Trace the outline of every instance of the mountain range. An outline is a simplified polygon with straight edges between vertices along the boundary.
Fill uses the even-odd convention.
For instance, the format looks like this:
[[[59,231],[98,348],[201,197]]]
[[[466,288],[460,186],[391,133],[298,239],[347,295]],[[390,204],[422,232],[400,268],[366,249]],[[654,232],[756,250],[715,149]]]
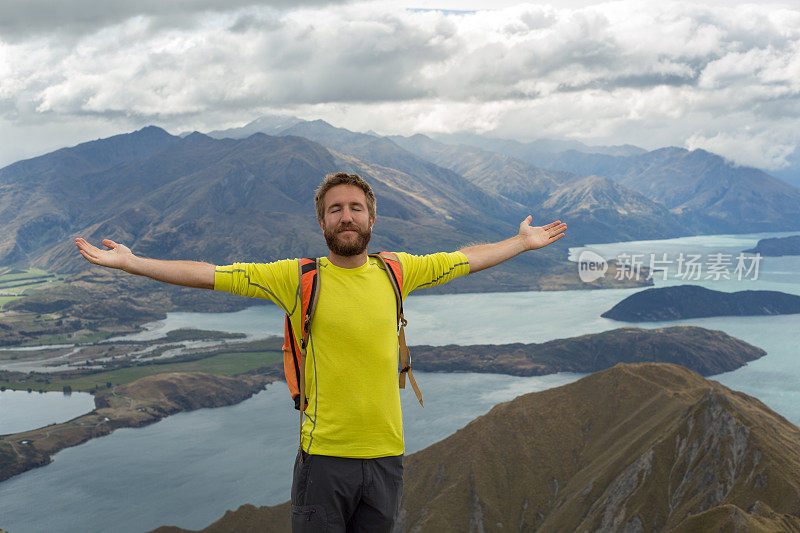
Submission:
[[[678,217],[670,213],[667,208],[637,192],[619,184],[608,178],[595,175],[583,176],[568,172],[548,170],[509,156],[464,145],[445,145],[422,135],[407,138],[391,137],[395,142],[414,153],[460,174],[477,185],[507,198],[514,198],[545,219],[556,217],[568,220],[570,233],[575,232],[584,243],[607,242],[612,235],[615,240],[637,240],[675,237],[688,233]]]
[[[419,157],[461,175],[485,190],[495,193],[536,213],[569,217],[580,243],[659,238],[708,233],[735,233],[763,231],[800,230],[800,189],[755,168],[738,166],[710,152],[672,147],[649,151],[631,145],[591,147],[575,141],[555,141],[543,140],[527,143],[475,135],[439,136],[447,142],[439,142],[423,135],[383,137],[336,128],[320,120],[310,121],[284,117],[261,117],[265,130],[280,135],[300,135],[330,147],[390,166],[397,162],[397,145]],[[255,121],[242,128],[213,132],[217,138],[235,137],[252,132],[259,122]],[[293,123],[289,128],[278,132],[280,124]]]
[[[520,259],[531,266],[550,267],[565,259],[564,245],[668,237],[701,233],[800,229],[800,191],[755,169],[738,168],[707,152],[669,148],[648,152],[630,146],[591,148],[569,144],[526,145],[484,138],[486,148],[441,143],[422,135],[390,138],[338,128],[320,120],[305,121],[291,117],[264,117],[242,128],[178,137],[154,126],[64,149],[0,168],[0,222],[6,230],[0,238],[0,265],[34,265],[69,273],[87,268],[71,247],[69,236],[78,233],[95,240],[108,236],[152,257],[201,259],[218,263],[240,259],[257,260],[324,253],[310,198],[321,177],[336,170],[357,171],[373,181],[379,201],[379,216],[373,241],[376,247],[424,252],[456,248],[470,241],[496,240],[515,233],[517,223],[531,212],[541,224],[558,217],[567,221],[569,229],[559,249],[549,247]]]
[[[394,531],[759,531],[800,531],[800,430],[754,398],[722,386],[680,366],[656,363],[620,364],[565,386],[525,395],[498,405],[449,437],[405,458],[405,482],[399,522]],[[289,531],[289,502],[277,506],[257,508],[249,504],[227,513],[203,532]],[[154,533],[174,533],[187,531],[173,527],[160,527]]]
[[[314,214],[313,193],[324,175],[346,167],[360,169],[372,182],[381,206],[372,243],[384,249],[412,249],[419,252],[456,248],[468,241],[496,239],[511,233],[511,213],[501,202],[453,173],[446,174],[450,183],[423,180],[394,169],[388,169],[349,155],[337,154],[316,143],[300,137],[257,134],[241,140],[216,139],[197,133],[179,139],[158,128],[151,127],[113,139],[121,156],[103,159],[106,142],[98,141],[15,164],[0,170],[0,223],[8,230],[0,243],[0,264],[28,263],[70,273],[86,269],[86,262],[76,254],[68,235],[79,232],[96,242],[105,236],[124,243],[143,255],[168,259],[186,258],[201,259],[219,264],[238,260],[259,260],[324,253],[324,243]],[[137,151],[142,144],[151,149]],[[124,157],[136,152],[140,157]]]
[[[674,147],[666,147],[648,152],[634,147],[606,147],[595,151],[581,147],[562,150],[543,150],[540,144],[493,139],[471,136],[468,141],[479,147],[514,157],[534,165],[554,170],[586,175],[596,174],[604,176],[661,204],[679,217],[685,226],[698,233],[742,233],[744,227],[748,232],[798,230],[797,203],[800,193],[795,186],[755,168],[738,166],[719,156],[701,149],[691,150]]]
[[[630,144],[611,146],[592,146],[573,140],[569,141],[546,139],[540,139],[530,142],[522,142],[515,140],[491,137],[472,133],[457,133],[455,134],[433,134],[434,139],[448,144],[457,145],[461,144],[479,147],[492,151],[509,155],[522,160],[535,162],[544,166],[559,166],[552,161],[569,159],[566,152],[623,157],[647,154],[648,150]],[[759,169],[764,172],[780,179],[795,187],[800,188],[800,148],[796,148],[793,152],[787,155],[785,159],[785,165],[778,169],[773,170]],[[733,167],[743,167],[733,163],[728,163]]]

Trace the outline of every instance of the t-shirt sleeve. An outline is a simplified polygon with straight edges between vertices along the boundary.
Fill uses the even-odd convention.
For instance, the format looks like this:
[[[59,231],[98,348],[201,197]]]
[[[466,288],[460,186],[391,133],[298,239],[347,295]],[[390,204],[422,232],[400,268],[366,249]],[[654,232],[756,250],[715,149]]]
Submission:
[[[242,296],[269,299],[275,303],[290,315],[294,312],[298,299],[299,272],[297,260],[287,259],[269,263],[236,263],[229,265],[215,267],[214,289],[228,292]]]
[[[442,252],[426,255],[413,255],[401,252],[396,254],[403,268],[403,298],[416,289],[431,287],[444,284],[456,278],[469,273],[469,263],[465,255],[461,251],[455,252]]]

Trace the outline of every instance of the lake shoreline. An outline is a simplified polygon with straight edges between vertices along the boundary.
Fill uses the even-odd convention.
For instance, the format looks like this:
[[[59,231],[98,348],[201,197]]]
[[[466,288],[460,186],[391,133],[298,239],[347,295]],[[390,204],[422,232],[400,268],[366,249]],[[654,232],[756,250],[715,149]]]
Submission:
[[[539,376],[567,372],[592,372],[609,368],[620,363],[643,362],[663,362],[680,364],[705,376],[736,369],[767,354],[763,350],[721,332],[690,326],[675,326],[659,329],[621,328],[607,332],[574,337],[538,344],[521,344],[454,346],[411,346],[417,362],[415,368],[425,371],[494,373],[518,376]],[[172,414],[202,408],[228,406],[244,401],[270,383],[282,379],[282,360],[271,367],[233,376],[217,376],[203,373],[167,372],[144,377],[124,385],[113,386],[95,392],[95,410],[63,423],[0,437],[0,482],[20,473],[51,463],[53,454],[65,448],[75,446],[123,427],[140,427],[154,423]]]
[[[141,427],[155,423],[172,414],[203,408],[219,407],[237,404],[249,398],[279,378],[276,372],[245,374],[232,377],[206,374],[174,373],[159,374],[146,377],[129,384],[98,392],[95,396],[95,410],[65,422],[23,432],[0,436],[0,482],[26,471],[51,463],[53,454],[66,448],[76,446],[94,438],[107,435],[118,429]]]

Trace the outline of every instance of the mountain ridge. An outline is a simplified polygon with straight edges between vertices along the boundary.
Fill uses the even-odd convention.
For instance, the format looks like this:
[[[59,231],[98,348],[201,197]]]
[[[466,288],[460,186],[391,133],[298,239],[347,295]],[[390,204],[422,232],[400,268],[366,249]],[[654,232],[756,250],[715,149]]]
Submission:
[[[521,159],[541,167],[583,175],[596,174],[609,177],[621,184],[643,194],[654,201],[663,203],[671,212],[682,216],[683,221],[694,226],[696,231],[706,232],[733,233],[745,223],[753,231],[778,231],[800,229],[800,190],[786,182],[755,168],[734,165],[720,156],[702,149],[690,150],[676,147],[666,147],[644,153],[625,155],[594,154],[571,150],[546,154],[517,154]]]
[[[548,170],[551,177],[568,172],[583,176],[598,175],[608,177],[629,190],[624,193],[631,199],[634,192],[644,196],[635,200],[641,207],[645,196],[650,201],[647,215],[632,219],[625,209],[610,208],[587,218],[585,212],[568,212],[574,219],[572,236],[587,231],[586,239],[578,243],[665,238],[701,233],[735,233],[742,224],[764,231],[800,229],[800,190],[758,169],[733,165],[722,157],[702,149],[690,151],[675,146],[648,151],[634,146],[590,147],[578,142],[543,140],[526,143],[475,135],[463,136],[438,136],[453,142],[468,143],[485,151],[518,159]],[[418,141],[421,136],[430,143],[444,144],[422,135],[381,137],[354,132],[333,126],[322,120],[298,121],[280,135],[291,133],[307,137],[339,151],[356,153],[360,156],[391,167],[393,162],[378,155],[376,145],[387,146],[386,140],[465,177],[488,192],[496,192],[513,203],[519,200],[536,208],[548,209],[540,203],[547,199],[543,191],[547,184],[529,180],[528,189],[497,190],[503,186],[491,181],[507,182],[507,175],[489,180],[486,175],[472,177],[457,160],[446,161],[429,153],[422,154]],[[633,235],[616,235],[621,228],[632,228]],[[466,145],[456,147],[463,151]]]
[[[472,136],[469,144],[451,148],[460,148],[462,152],[469,147],[496,152],[554,172],[572,173],[580,176],[599,175],[607,177],[665,207],[691,232],[736,233],[741,224],[748,224],[755,231],[771,231],[800,229],[800,190],[788,183],[755,168],[735,165],[720,156],[702,149],[689,150],[676,147],[666,147],[648,151],[634,151],[630,153],[594,153],[572,149],[561,151],[527,151],[518,148],[523,145]],[[419,136],[415,136],[406,141],[420,148]],[[396,142],[403,144],[402,137],[395,137]]]
[[[609,178],[595,175],[584,176],[567,172],[548,170],[509,156],[463,145],[453,146],[443,144],[419,134],[408,138],[393,136],[395,142],[415,153],[464,176],[480,187],[508,198],[515,198],[543,218],[560,218],[569,220],[570,234],[565,237],[572,243],[598,242],[668,238],[686,235],[692,231],[664,206],[640,193]]]
[[[676,365],[653,363],[621,364],[561,387],[527,394],[496,406],[447,438],[406,457],[404,491],[397,531],[584,531],[689,531],[700,523],[708,530],[766,527],[800,532],[800,430],[756,399],[727,388]],[[227,514],[203,530],[207,533],[227,531],[289,531],[289,503],[257,509],[249,504]],[[162,526],[153,533],[175,533],[187,530]]]
[[[50,183],[47,192],[21,201],[19,205],[0,205],[0,219],[5,219],[9,230],[5,249],[0,245],[0,263],[11,263],[24,257],[38,257],[33,263],[69,273],[86,266],[73,251],[68,235],[77,231],[93,239],[109,237],[147,255],[166,259],[201,258],[221,264],[236,257],[280,258],[286,255],[324,254],[312,202],[313,192],[325,174],[338,170],[335,156],[327,148],[307,139],[289,135],[277,137],[258,134],[239,140],[217,140],[198,132],[181,139],[170,137],[170,142],[146,158],[123,162],[105,169],[94,168],[79,178],[67,173]],[[438,235],[453,235],[452,240],[497,239],[511,231],[509,223],[492,223],[488,216],[469,214],[469,207],[457,191],[449,193],[449,206],[461,212],[445,218],[444,226]],[[424,219],[421,204],[399,188],[382,188],[378,226],[372,240],[379,246],[387,240],[383,233],[401,232],[404,223],[391,206],[406,205],[402,214]],[[221,234],[220,222],[234,235],[236,224],[241,223],[264,234],[254,252],[246,253],[242,244],[219,238],[202,239],[203,234]],[[284,226],[298,227],[290,241],[285,235],[267,235],[264,229]],[[5,187],[21,195],[26,183],[23,176],[7,180]],[[435,200],[443,194],[441,185],[423,186],[423,196]],[[430,234],[428,248],[435,248],[438,237]],[[49,198],[46,210],[38,209],[42,197]],[[451,220],[467,230],[447,226],[446,218]],[[62,240],[54,247],[41,248],[54,240]],[[381,220],[394,220],[391,226],[381,224]],[[26,212],[25,216],[13,217],[18,210]],[[437,224],[427,216],[435,229]]]

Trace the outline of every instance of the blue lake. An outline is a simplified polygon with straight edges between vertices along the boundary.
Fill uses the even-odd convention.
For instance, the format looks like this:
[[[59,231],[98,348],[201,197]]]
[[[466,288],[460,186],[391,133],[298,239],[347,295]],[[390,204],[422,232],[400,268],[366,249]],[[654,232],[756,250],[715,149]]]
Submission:
[[[288,500],[291,483],[291,470],[298,445],[298,421],[284,382],[277,382],[245,402],[232,406],[181,413],[144,428],[118,430],[114,433],[57,453],[53,464],[34,470],[0,483],[0,527],[15,533],[52,531],[67,532],[143,532],[165,524],[200,530],[226,512],[248,502],[257,505],[276,504]],[[411,392],[402,394],[407,452],[412,453],[448,436],[496,404],[525,393],[562,385],[580,378],[580,374],[562,374],[525,378],[467,373],[459,374],[433,374],[414,372],[425,396],[426,408],[422,409]]]
[[[197,530],[244,503],[275,504],[288,500],[292,463],[297,447],[297,419],[289,406],[286,385],[280,382],[237,406],[178,414],[146,428],[122,430],[56,454],[54,464],[25,473],[0,484],[0,527],[16,533],[30,531],[143,531],[165,523]],[[598,316],[622,299],[640,289],[607,290],[412,296],[405,301],[409,343],[434,345],[523,342],[538,342],[630,326],[653,328],[685,323],[720,330],[767,350],[767,356],[736,371],[713,377],[719,382],[757,397],[795,424],[800,424],[800,315],[714,318],[640,324],[612,321]],[[495,375],[418,373],[418,378],[427,402],[422,410],[411,392],[403,392],[407,453],[412,453],[445,437],[497,404],[518,395],[568,383],[581,377],[575,373],[526,378]],[[269,305],[226,314],[173,313],[164,321],[152,324],[146,335],[155,338],[172,329],[186,326],[242,332],[258,337],[282,333],[282,315],[276,306]],[[676,254],[681,251],[735,254],[756,244],[759,237],[785,234],[722,235],[589,246],[606,259],[623,252]],[[656,286],[688,282],[719,290],[770,289],[800,295],[800,256],[762,258],[758,279],[685,281],[669,277],[665,282],[656,277]]]
[[[51,424],[64,422],[93,410],[95,406],[93,395],[86,393],[78,393],[64,394],[60,392],[49,392],[45,393],[7,390],[0,392],[0,435],[16,433],[45,426]]]

